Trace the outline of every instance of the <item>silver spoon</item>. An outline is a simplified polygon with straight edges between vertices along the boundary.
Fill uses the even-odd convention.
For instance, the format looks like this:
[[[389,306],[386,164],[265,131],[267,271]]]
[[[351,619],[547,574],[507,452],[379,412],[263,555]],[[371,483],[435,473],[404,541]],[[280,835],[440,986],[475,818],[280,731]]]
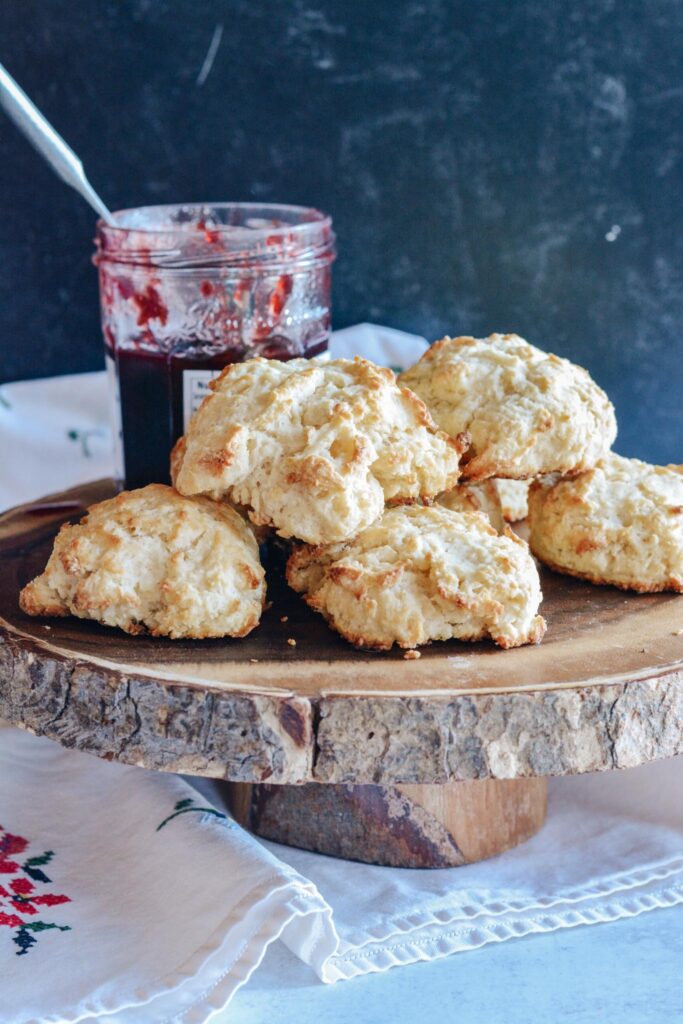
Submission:
[[[64,181],[80,193],[97,213],[110,225],[115,224],[114,217],[87,180],[81,161],[40,112],[3,66],[0,63],[0,103],[8,115]]]

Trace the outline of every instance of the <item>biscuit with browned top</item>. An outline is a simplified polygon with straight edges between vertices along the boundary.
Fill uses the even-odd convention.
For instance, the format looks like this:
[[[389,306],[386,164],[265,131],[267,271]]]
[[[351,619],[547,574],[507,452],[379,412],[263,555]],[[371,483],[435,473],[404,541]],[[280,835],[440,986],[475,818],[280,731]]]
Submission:
[[[386,502],[400,502],[433,497],[458,481],[460,455],[468,443],[465,437],[452,438],[436,428],[422,401],[408,389],[398,387],[393,372],[360,358],[319,363],[301,359],[284,362],[257,358],[227,367],[211,385],[211,392],[192,419],[183,445],[175,452],[176,484],[180,493],[207,495],[246,506],[255,524],[274,526],[282,537],[295,537],[314,544],[348,540],[380,515]]]
[[[184,498],[168,486],[154,484],[93,505],[79,524],[62,526],[44,572],[25,587],[19,596],[22,609],[30,615],[63,616],[70,614],[135,634],[145,632],[170,638],[244,636],[258,624],[265,599],[264,574],[251,528],[235,510],[205,498]]]
[[[550,483],[537,482],[532,485],[529,497],[530,546],[536,556],[553,569],[598,583],[641,592],[683,591],[683,466],[657,466],[611,453],[597,468],[573,478]]]
[[[404,648],[451,638],[473,641],[489,637],[503,649],[542,640],[546,622],[537,614],[542,598],[537,569],[525,543],[510,531],[499,536],[481,512],[455,512],[438,506],[428,507],[415,505],[388,509],[380,519],[347,544],[296,547],[287,564],[287,582],[346,639],[360,648],[388,649],[395,643]]]
[[[399,382],[412,389],[423,399],[438,425],[452,435],[467,431],[472,441],[463,461],[462,477],[475,481],[491,477],[523,479],[554,472],[572,474],[592,468],[607,454],[616,436],[616,422],[612,403],[584,369],[555,355],[545,353],[514,334],[494,334],[485,339],[447,337],[431,346],[416,364],[399,377]]]

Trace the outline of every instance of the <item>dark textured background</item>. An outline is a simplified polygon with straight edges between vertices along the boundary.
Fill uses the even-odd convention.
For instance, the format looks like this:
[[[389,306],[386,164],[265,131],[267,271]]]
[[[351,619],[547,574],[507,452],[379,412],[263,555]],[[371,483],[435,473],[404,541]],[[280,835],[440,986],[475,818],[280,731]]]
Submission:
[[[346,0],[0,0],[0,58],[82,157],[92,181],[112,207],[183,200],[256,199],[319,205],[334,215],[341,253],[335,268],[334,319],[337,327],[367,319],[438,337],[443,333],[511,330],[588,366],[615,401],[620,421],[619,450],[659,460],[683,461],[683,4],[678,0],[481,0],[477,2]],[[95,272],[90,263],[93,217],[80,199],[58,181],[4,118],[0,122],[0,307],[2,314],[0,380],[98,368],[101,364]],[[223,34],[208,78],[198,80],[216,25]]]

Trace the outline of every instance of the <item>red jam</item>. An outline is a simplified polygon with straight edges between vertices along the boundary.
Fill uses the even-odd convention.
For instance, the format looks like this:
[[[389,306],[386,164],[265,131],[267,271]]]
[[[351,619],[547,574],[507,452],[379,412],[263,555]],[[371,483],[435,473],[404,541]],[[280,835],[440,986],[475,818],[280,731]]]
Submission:
[[[95,261],[99,267],[102,317],[107,365],[111,375],[119,478],[128,488],[169,481],[169,452],[208,390],[208,382],[226,365],[255,355],[283,360],[320,355],[326,350],[330,324],[330,270],[335,251],[330,218],[306,208],[256,206],[249,204],[220,204],[213,207],[153,207],[117,213],[115,228],[99,223]]]

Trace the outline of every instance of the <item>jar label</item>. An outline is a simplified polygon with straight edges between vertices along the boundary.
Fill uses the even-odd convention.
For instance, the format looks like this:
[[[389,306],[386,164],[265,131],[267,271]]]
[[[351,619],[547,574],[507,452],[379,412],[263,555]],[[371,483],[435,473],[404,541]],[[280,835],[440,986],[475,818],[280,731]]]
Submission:
[[[222,370],[206,370],[191,369],[183,371],[183,416],[184,432],[187,432],[191,417],[196,412],[203,400],[209,392],[209,383],[219,375]]]

